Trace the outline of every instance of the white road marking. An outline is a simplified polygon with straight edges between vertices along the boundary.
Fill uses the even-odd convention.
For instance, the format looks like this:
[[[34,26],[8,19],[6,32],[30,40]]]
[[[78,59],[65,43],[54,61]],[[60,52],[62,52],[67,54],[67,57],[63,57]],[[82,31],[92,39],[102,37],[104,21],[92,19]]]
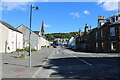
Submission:
[[[93,66],[93,65],[89,63],[82,59],[80,59],[81,61],[91,66]]]
[[[89,63],[82,59],[79,60],[87,64],[88,65],[93,67],[93,65]],[[80,59],[78,57],[72,54],[68,53],[69,54],[78,59]],[[66,51],[65,51],[66,53],[68,52]]]

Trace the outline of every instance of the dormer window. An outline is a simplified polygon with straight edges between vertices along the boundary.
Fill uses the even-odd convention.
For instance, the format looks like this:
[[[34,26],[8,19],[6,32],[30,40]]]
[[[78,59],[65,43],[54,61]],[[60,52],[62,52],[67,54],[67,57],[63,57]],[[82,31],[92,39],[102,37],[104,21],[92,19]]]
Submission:
[[[99,27],[101,27],[101,23],[99,21],[98,26]]]
[[[115,17],[112,17],[110,20],[111,23],[115,22]]]

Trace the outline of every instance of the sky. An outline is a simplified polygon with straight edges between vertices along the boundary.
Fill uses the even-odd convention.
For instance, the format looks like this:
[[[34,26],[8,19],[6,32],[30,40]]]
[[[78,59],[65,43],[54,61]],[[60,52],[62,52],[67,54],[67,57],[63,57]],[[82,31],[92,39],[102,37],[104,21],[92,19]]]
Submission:
[[[117,13],[118,11],[118,7],[117,2],[108,2],[112,0],[108,0],[106,3],[105,0],[100,0],[92,2],[72,2],[69,1],[65,2],[51,2],[47,0],[46,0],[42,2],[31,0],[25,0],[22,2],[18,0],[18,2],[13,2],[9,0],[2,0],[4,1],[0,3],[0,10],[2,14],[2,21],[6,22],[15,27],[16,28],[22,24],[28,27],[29,29],[30,19],[30,6],[31,4],[35,7],[39,7],[39,11],[34,10],[34,8],[32,10],[32,30],[34,31],[38,31],[41,29],[42,21],[43,19],[44,21],[45,29],[45,33],[61,33],[74,32],[79,30],[80,27],[84,32],[84,27],[86,23],[90,26],[91,24],[91,28],[93,28],[97,27],[97,22],[98,16],[103,16],[106,18],[110,17],[112,15]],[[5,2],[8,1],[10,2]],[[112,3],[112,8],[111,6]],[[117,1],[119,0],[115,0]]]

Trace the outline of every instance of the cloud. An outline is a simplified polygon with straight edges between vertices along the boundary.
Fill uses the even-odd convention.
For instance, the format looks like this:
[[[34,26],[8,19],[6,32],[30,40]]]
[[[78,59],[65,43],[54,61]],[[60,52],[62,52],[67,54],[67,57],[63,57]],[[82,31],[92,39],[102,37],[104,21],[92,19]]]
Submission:
[[[51,27],[51,25],[44,24],[44,27]]]
[[[50,0],[0,0],[3,2],[48,2]]]
[[[101,8],[102,7],[104,10],[108,11],[111,11],[118,10],[118,1],[120,0],[99,0],[98,2],[98,6],[99,4]]]
[[[91,13],[87,10],[83,11],[84,14],[89,14]]]
[[[47,2],[49,0],[39,0],[41,1],[37,0],[1,0],[0,6],[0,10],[15,10],[13,9],[26,10],[27,9],[30,2],[39,2],[37,1],[41,2],[44,1],[42,2]]]
[[[19,2],[20,3],[16,2],[3,2],[1,6],[0,4],[0,10],[11,10],[15,9],[26,10],[27,8],[27,4],[29,3],[25,3]]]
[[[37,0],[35,0],[0,0],[3,2],[33,2]]]
[[[75,18],[79,18],[80,17],[80,13],[75,12],[77,13],[71,12],[73,13],[68,14],[74,17]]]

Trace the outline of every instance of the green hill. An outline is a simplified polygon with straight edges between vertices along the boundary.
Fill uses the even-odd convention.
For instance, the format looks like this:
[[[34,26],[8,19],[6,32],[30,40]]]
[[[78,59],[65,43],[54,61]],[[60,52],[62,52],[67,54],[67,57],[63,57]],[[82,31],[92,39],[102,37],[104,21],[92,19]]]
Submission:
[[[70,39],[71,37],[76,35],[78,32],[72,32],[68,33],[55,33],[45,34],[46,39],[50,41],[52,41],[56,38],[66,38]]]

